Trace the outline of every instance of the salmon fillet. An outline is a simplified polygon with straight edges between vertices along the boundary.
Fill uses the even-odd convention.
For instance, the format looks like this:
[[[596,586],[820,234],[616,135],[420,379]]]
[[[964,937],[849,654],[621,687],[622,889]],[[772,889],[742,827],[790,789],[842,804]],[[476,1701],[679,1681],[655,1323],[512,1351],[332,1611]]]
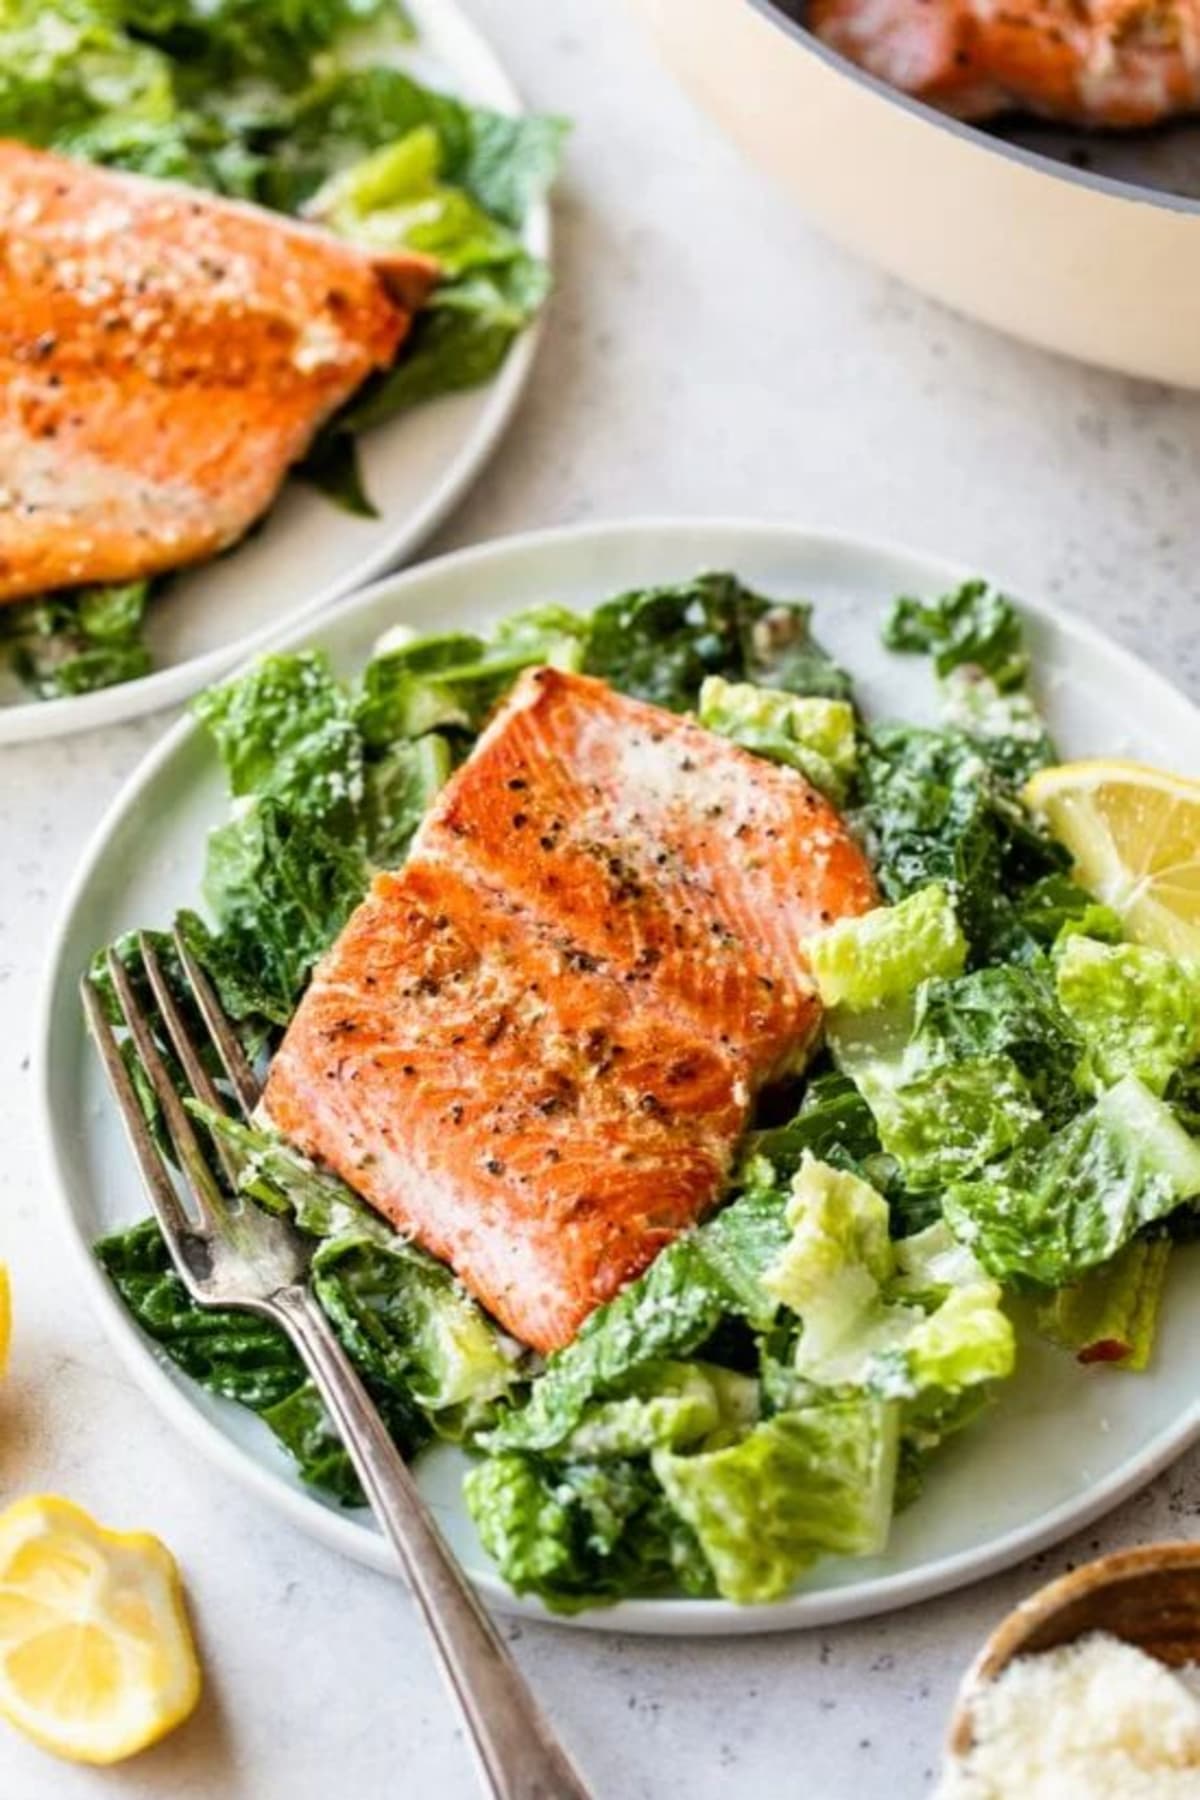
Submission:
[[[1008,0],[1000,7],[991,0],[809,0],[804,20],[821,40],[890,84],[964,119],[981,119],[1017,109],[1072,124],[1112,128],[1143,127],[1200,107],[1200,0]]]
[[[434,805],[401,872],[382,875],[319,967],[270,1069],[263,1110],[275,1127],[338,1173],[386,1217],[438,1255],[511,1333],[544,1353],[567,1343],[590,1312],[646,1267],[662,1246],[718,1200],[757,1088],[810,1049],[821,1014],[804,958],[803,939],[821,925],[876,903],[870,871],[837,814],[799,774],[758,759],[691,723],[575,674],[530,670]]]
[[[318,427],[372,372],[391,363],[437,270],[425,257],[374,259],[327,234],[268,212],[175,185],[100,169],[11,142],[0,142],[0,602],[82,582],[132,580],[211,556],[240,538],[271,504],[290,466],[304,453]]]

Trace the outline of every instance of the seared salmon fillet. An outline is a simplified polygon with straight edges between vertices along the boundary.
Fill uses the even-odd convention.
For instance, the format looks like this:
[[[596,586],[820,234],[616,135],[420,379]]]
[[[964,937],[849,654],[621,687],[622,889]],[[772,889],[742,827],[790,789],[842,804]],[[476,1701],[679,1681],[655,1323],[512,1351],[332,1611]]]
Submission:
[[[1015,109],[1078,125],[1111,128],[1144,127],[1200,107],[1200,0],[1007,0],[1000,6],[992,0],[810,0],[804,21],[825,42],[878,77],[963,119],[981,119]]]
[[[372,372],[391,363],[437,270],[418,256],[378,261],[331,236],[260,209],[166,183],[103,170],[9,141],[0,144],[0,601],[85,582],[118,581],[158,573],[214,554],[240,538],[273,501],[288,469],[306,450],[317,428]]]
[[[827,800],[791,771],[745,753],[687,720],[621,696],[599,681],[541,668],[521,677],[508,704],[423,822],[413,854],[438,864],[469,865],[479,878],[562,925],[582,953],[617,980],[644,988],[657,1009],[681,1013],[718,1040],[748,1052],[759,1079],[781,1071],[806,1046],[817,1021],[802,940],[837,917],[873,904],[874,889],[861,854]]]
[[[275,1127],[335,1171],[394,1223],[443,1259],[510,1332],[542,1352],[567,1343],[590,1312],[646,1267],[664,1244],[718,1200],[757,1089],[811,1047],[821,1012],[804,960],[803,939],[825,922],[868,909],[877,899],[867,864],[833,809],[793,770],[776,767],[681,719],[580,676],[543,668],[527,673],[433,807],[401,872],[381,875],[317,970],[270,1069],[263,1110]]]

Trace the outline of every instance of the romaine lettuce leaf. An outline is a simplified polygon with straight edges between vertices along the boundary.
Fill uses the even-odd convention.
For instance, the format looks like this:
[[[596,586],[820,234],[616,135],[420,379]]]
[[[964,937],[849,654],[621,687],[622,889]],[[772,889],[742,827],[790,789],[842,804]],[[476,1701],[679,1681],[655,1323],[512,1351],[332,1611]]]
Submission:
[[[1081,1075],[1085,1084],[1097,1092],[1128,1074],[1136,1075],[1152,1092],[1162,1095],[1174,1073],[1200,1055],[1200,978],[1164,953],[1137,944],[1104,944],[1075,933],[1064,942],[1056,958],[1055,974],[1058,1000],[1087,1048]]]
[[[891,1199],[895,1198],[895,1163],[883,1154],[872,1112],[852,1080],[829,1068],[813,1075],[806,1083],[798,1110],[783,1122],[751,1132],[746,1139],[734,1182],[740,1187],[784,1188],[798,1169],[805,1153],[865,1177]]]
[[[632,591],[602,604],[593,614],[585,669],[626,693],[680,712],[696,705],[704,680],[713,675],[766,682],[789,691],[845,698],[849,682],[811,638],[808,607],[774,604],[745,588],[732,574],[713,572],[679,584]]]
[[[227,1120],[227,1139],[248,1159],[242,1173],[245,1190],[260,1200],[269,1192],[274,1209],[291,1208],[304,1228],[342,1232],[317,1246],[313,1289],[370,1390],[404,1455],[413,1455],[432,1435],[458,1437],[487,1423],[493,1404],[518,1379],[519,1356],[457,1283],[449,1269],[366,1214],[354,1195],[269,1135]],[[256,1410],[296,1459],[303,1478],[347,1504],[363,1503],[347,1457],[284,1332],[249,1313],[198,1307],[175,1274],[157,1225],[151,1219],[99,1242],[96,1253],[138,1325],[158,1343],[175,1364],[205,1388]]]
[[[1066,873],[1071,857],[1034,824],[1011,787],[973,741],[958,731],[930,731],[908,726],[879,726],[860,738],[860,757],[853,822],[862,837],[884,896],[893,903],[934,882],[944,885],[951,894],[975,964],[997,959],[1018,961],[1041,950],[1041,939],[1023,922],[1023,898],[1048,876]]]
[[[203,1308],[194,1303],[174,1271],[156,1222],[148,1220],[98,1242],[94,1251],[136,1323],[181,1370],[207,1390],[256,1411],[296,1460],[302,1478],[348,1506],[363,1503],[348,1457],[326,1419],[321,1403],[285,1333],[271,1323],[241,1311]],[[407,1459],[428,1441],[430,1426],[405,1389],[371,1386],[390,1433]]]
[[[932,1072],[975,1059],[1009,1058],[1021,1074],[1039,1108],[1051,1123],[1064,1122],[1083,1103],[1075,1077],[1083,1052],[1083,1043],[1059,1003],[1052,973],[1040,959],[1037,963],[988,966],[953,979],[926,982],[918,989],[912,1033],[905,1055],[908,1073]]]
[[[706,678],[699,693],[699,723],[753,752],[797,769],[828,797],[839,804],[843,800],[858,759],[855,713],[848,701],[792,694],[747,682],[731,682],[718,675]]]
[[[373,250],[410,249],[435,257],[445,278],[453,280],[473,269],[511,262],[524,255],[518,236],[487,213],[465,190],[441,181],[442,148],[434,127],[424,124],[329,178],[305,206],[306,217]]]
[[[941,713],[948,728],[962,732],[978,749],[993,772],[1014,787],[1021,787],[1037,770],[1057,760],[1055,746],[1032,699],[1023,691],[1002,689],[988,674],[965,664],[954,669],[941,683]]]
[[[354,836],[365,793],[362,743],[352,717],[350,701],[322,652],[307,651],[261,656],[247,672],[199,694],[192,706],[214,740],[234,797],[258,796],[275,800],[297,818],[312,819],[339,836]]]
[[[828,1007],[860,1012],[907,998],[922,980],[948,977],[961,973],[968,948],[947,889],[935,883],[891,907],[879,907],[858,917],[844,919],[807,940],[806,950],[822,1001]]]
[[[890,1239],[888,1209],[881,1195],[857,1177],[809,1158],[794,1179],[787,1215],[793,1237],[763,1275],[764,1285],[802,1320],[793,1360],[796,1375],[820,1388],[862,1388],[884,1399],[913,1400],[931,1388],[948,1395],[1010,1374],[1014,1357],[1013,1329],[1000,1308],[1000,1289],[960,1251],[955,1259],[941,1251],[937,1267],[942,1278],[953,1272],[955,1283],[940,1290],[931,1271],[928,1234],[908,1253]]]
[[[884,1548],[890,1524],[898,1447],[898,1408],[888,1403],[861,1396],[777,1413],[734,1446],[693,1455],[654,1451],[651,1464],[673,1509],[695,1532],[722,1597],[744,1604],[778,1600],[821,1554],[872,1555]]]
[[[757,1422],[759,1406],[758,1383],[752,1378],[710,1363],[666,1361],[641,1367],[619,1396],[591,1404],[557,1453],[572,1461],[593,1461],[632,1456],[660,1447],[674,1449],[703,1442],[706,1447],[740,1438]]]
[[[253,799],[239,815],[210,834],[203,886],[204,897],[218,923],[215,931],[194,913],[183,913],[179,919],[192,947],[216,983],[223,1003],[236,1020],[256,1015],[284,1027],[289,1021],[313,967],[341,929],[365,892],[369,871],[362,852],[271,799]]]
[[[427,87],[397,67],[380,65],[340,68],[306,88],[277,113],[270,135],[274,163],[266,178],[266,203],[295,212],[331,174],[425,126],[433,130],[439,142],[442,180],[462,188],[479,206],[503,224],[516,230],[554,176],[567,126],[564,120],[543,115],[497,113]]]
[[[442,1435],[457,1436],[477,1430],[490,1418],[491,1404],[512,1387],[520,1368],[517,1347],[508,1345],[446,1265],[393,1233],[386,1242],[355,1235],[328,1240],[319,1247],[313,1261],[312,1288],[361,1373],[387,1390],[406,1392]]]
[[[144,614],[152,583],[143,580],[120,584],[99,584],[13,603],[0,608],[0,646],[19,680],[42,700],[87,693],[144,675],[152,665],[143,634]]]
[[[112,111],[156,125],[170,118],[176,105],[168,60],[148,42],[136,42],[122,31],[119,10],[102,0],[4,0],[0,10],[0,135],[48,148]]]
[[[1119,942],[1124,937],[1120,917],[1109,907],[1101,903],[1067,875],[1055,871],[1035,881],[1017,896],[1015,909],[1019,931],[1042,948],[1052,948],[1076,932],[1107,942]]]
[[[365,851],[370,862],[377,868],[394,868],[402,862],[412,838],[431,803],[451,772],[452,754],[447,739],[433,731],[414,742],[398,742],[365,764],[365,798],[364,811]]]
[[[1172,1248],[1168,1236],[1134,1238],[1109,1261],[1090,1270],[1043,1302],[1037,1313],[1038,1327],[1047,1337],[1073,1352],[1081,1363],[1102,1362],[1139,1372],[1149,1365],[1155,1342],[1160,1305]]]
[[[988,675],[1002,693],[1024,685],[1030,663],[1020,622],[1012,599],[977,578],[931,602],[905,596],[895,599],[883,629],[884,642],[893,651],[931,655],[939,678],[965,665],[973,666]]]
[[[135,36],[155,41],[174,57],[190,85],[206,89],[218,83],[253,77],[287,89],[307,80],[320,53],[326,53],[347,34],[369,28],[373,48],[413,37],[412,21],[400,0],[251,0],[113,0],[110,9]]]
[[[551,1610],[569,1613],[590,1605],[610,1603],[626,1595],[673,1590],[696,1596],[713,1592],[710,1568],[689,1527],[667,1502],[645,1459],[555,1463],[516,1450],[489,1457],[466,1473],[464,1496],[485,1548],[514,1592],[537,1594]]]
[[[952,1185],[944,1198],[945,1217],[956,1235],[998,1280],[1020,1277],[1052,1289],[1077,1281],[1085,1271],[1109,1260],[1143,1227],[1165,1217],[1200,1192],[1200,1150],[1166,1105],[1130,1075],[1103,1093],[1092,1107],[1076,1116],[1044,1146],[1021,1150],[991,1173]]]
[[[474,733],[523,668],[545,664],[575,670],[583,658],[587,635],[587,621],[561,607],[547,606],[527,610],[502,621],[487,640],[459,632],[403,638],[379,650],[364,671],[355,716],[367,744],[378,747],[401,738],[415,738],[436,729]]]
[[[549,1358],[544,1372],[533,1384],[526,1404],[505,1417],[488,1439],[490,1447],[549,1451],[559,1449],[595,1402],[627,1394],[649,1366],[690,1356],[731,1316],[748,1319],[758,1329],[768,1327],[777,1305],[760,1281],[761,1274],[788,1239],[783,1194],[753,1189],[718,1212],[710,1222],[666,1245],[645,1272],[586,1320],[574,1340]]]

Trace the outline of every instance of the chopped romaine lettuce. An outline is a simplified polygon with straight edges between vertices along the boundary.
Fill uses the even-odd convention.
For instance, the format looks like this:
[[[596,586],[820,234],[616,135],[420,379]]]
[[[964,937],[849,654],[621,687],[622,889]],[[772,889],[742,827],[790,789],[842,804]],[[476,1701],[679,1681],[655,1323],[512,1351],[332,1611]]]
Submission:
[[[515,1593],[536,1593],[552,1611],[569,1612],[625,1596],[672,1589],[696,1596],[712,1593],[711,1569],[688,1525],[668,1503],[646,1459],[550,1464],[529,1454],[508,1450],[469,1469],[464,1482],[464,1496],[482,1542]]]
[[[942,714],[947,727],[961,732],[976,745],[992,771],[1014,787],[1022,786],[1034,772],[1055,760],[1055,748],[1044,723],[1032,699],[1024,691],[1002,689],[988,674],[965,664],[954,669],[941,683]]]
[[[1079,934],[1071,934],[1058,951],[1055,971],[1058,1000],[1082,1039],[1086,1052],[1081,1074],[1085,1084],[1097,1092],[1128,1074],[1136,1075],[1153,1093],[1162,1094],[1176,1071],[1200,1055],[1200,979],[1164,953],[1135,944],[1104,944]]]
[[[567,126],[564,120],[543,115],[497,113],[427,87],[396,66],[341,67],[307,87],[278,110],[270,133],[274,167],[264,176],[265,201],[287,211],[298,210],[332,173],[427,126],[437,134],[442,180],[462,188],[482,208],[505,225],[517,229],[554,176]]]
[[[883,629],[884,642],[894,651],[932,655],[937,675],[944,677],[966,664],[984,672],[1002,693],[1023,685],[1030,667],[1021,624],[1012,600],[979,579],[966,582],[958,589],[932,601],[900,596],[893,604]]]
[[[885,1194],[891,1207],[903,1210],[910,1200],[899,1187],[896,1163],[883,1152],[872,1112],[853,1081],[838,1072],[828,1071],[814,1075],[806,1084],[799,1109],[786,1122],[748,1134],[737,1174],[738,1186],[781,1189],[798,1170],[805,1153],[864,1177]]]
[[[949,1397],[1011,1375],[1015,1359],[1013,1326],[1000,1308],[1000,1288],[992,1281],[980,1280],[953,1287],[937,1307],[912,1322],[907,1332],[889,1345],[881,1345],[873,1355],[866,1386],[884,1397],[914,1400],[930,1392]]]
[[[693,1455],[654,1451],[651,1464],[675,1512],[692,1528],[710,1565],[719,1594],[740,1604],[777,1600],[821,1554],[872,1555],[884,1548],[890,1526],[898,1444],[898,1410],[892,1404],[863,1397],[811,1405],[782,1412],[760,1424],[737,1445]]]
[[[40,699],[51,699],[86,693],[145,675],[152,663],[143,635],[144,614],[151,586],[147,580],[126,583],[94,585],[9,604],[0,609],[0,646],[19,680]]]
[[[436,130],[426,123],[329,178],[305,206],[306,216],[369,248],[381,250],[407,248],[435,257],[445,277],[452,279],[478,267],[511,262],[524,255],[518,236],[486,212],[465,190],[442,182],[442,148]]]
[[[677,585],[637,590],[603,604],[593,614],[586,669],[624,692],[680,712],[694,706],[707,676],[759,680],[789,691],[845,698],[849,691],[848,680],[815,643],[809,629],[810,609],[801,605],[781,606],[754,594],[729,573],[711,573]]]
[[[855,1082],[874,1118],[883,1150],[897,1161],[905,1183],[916,1191],[938,1190],[949,1181],[976,1171],[1037,1133],[1043,1121],[1024,1077],[1012,1058],[1005,1054],[965,1056],[931,1065],[910,1041],[915,1009],[905,1001],[857,1015],[839,1008],[827,1021],[828,1044],[838,1068]]]
[[[364,800],[363,749],[345,689],[337,682],[323,653],[310,651],[263,656],[245,673],[199,694],[192,708],[210,732],[227,774],[231,794],[236,798],[258,796],[279,802],[295,817],[312,819],[340,836],[352,835]]]
[[[841,802],[857,763],[856,715],[848,701],[791,694],[745,682],[729,682],[719,675],[706,678],[699,695],[699,716],[701,724],[753,752],[797,769],[832,800]]]
[[[792,1236],[761,1277],[768,1292],[802,1318],[803,1327],[796,1358],[796,1369],[810,1380],[828,1386],[861,1385],[877,1328],[886,1324],[879,1297],[894,1268],[886,1201],[872,1186],[852,1174],[806,1156],[793,1182],[785,1216]]]
[[[1147,1368],[1153,1351],[1162,1296],[1172,1247],[1169,1237],[1135,1237],[1109,1261],[1084,1273],[1081,1278],[1056,1292],[1038,1308],[1038,1328],[1051,1339],[1073,1352],[1081,1363],[1105,1362],[1136,1372]]]
[[[374,867],[393,868],[403,860],[412,838],[432,801],[451,772],[452,756],[447,739],[432,731],[416,741],[395,743],[366,764],[364,822],[366,855]]]
[[[1007,1058],[1016,1066],[1045,1117],[1052,1123],[1064,1122],[1082,1103],[1075,1077],[1084,1047],[1059,1004],[1052,973],[1039,964],[991,965],[953,979],[925,982],[918,991],[912,1033],[905,1055],[907,1073],[932,1072],[975,1059]]]
[[[273,800],[251,799],[238,816],[210,833],[203,886],[204,899],[219,923],[215,932],[193,913],[180,916],[192,946],[216,982],[223,1002],[236,1019],[256,1014],[283,1027],[288,1023],[316,962],[339,932],[365,891],[369,871],[359,846],[345,842]]]
[[[806,1381],[827,1388],[864,1388],[883,1398],[912,1400],[931,1387],[949,1394],[1011,1373],[1014,1353],[1012,1328],[999,1307],[1000,1289],[964,1257],[940,1256],[940,1274],[955,1273],[956,1283],[940,1294],[928,1272],[928,1240],[910,1255],[909,1269],[902,1269],[898,1246],[890,1240],[888,1207],[880,1194],[856,1177],[809,1158],[795,1177],[786,1215],[794,1235],[763,1277],[764,1285],[802,1320],[802,1328],[794,1356],[794,1371]],[[924,1265],[920,1286],[914,1283],[912,1269]]]
[[[936,732],[905,726],[883,726],[860,738],[860,762],[853,818],[867,848],[880,888],[894,903],[933,882],[949,889],[975,963],[1018,959],[1041,950],[1041,939],[1023,920],[1023,896],[1049,877],[1069,869],[1070,855],[1033,825],[1010,785],[974,741],[957,731]]]
[[[757,1421],[759,1404],[758,1384],[753,1378],[713,1364],[667,1361],[642,1367],[619,1396],[590,1405],[558,1452],[571,1461],[591,1461],[633,1456],[660,1447],[674,1449],[703,1442],[706,1447],[740,1438]]]
[[[648,1366],[685,1357],[700,1348],[729,1315],[747,1319],[759,1330],[769,1327],[777,1306],[759,1278],[788,1239],[783,1196],[772,1190],[752,1189],[696,1230],[678,1238],[664,1248],[646,1271],[587,1319],[573,1342],[551,1356],[523,1407],[502,1420],[488,1441],[492,1447],[548,1451],[560,1448],[594,1401],[624,1395]]]
[[[273,1324],[241,1311],[203,1308],[193,1302],[174,1270],[155,1221],[150,1220],[98,1242],[95,1252],[136,1323],[170,1358],[174,1364],[208,1390],[257,1412],[297,1461],[300,1476],[347,1505],[361,1504],[361,1493],[345,1452],[331,1431],[319,1399],[286,1335]],[[373,1395],[395,1440],[407,1458],[415,1454],[429,1438],[430,1426],[407,1392],[373,1387]]]
[[[1123,936],[1123,925],[1115,911],[1099,902],[1067,875],[1055,871],[1035,881],[1018,896],[1015,909],[1019,931],[1041,948],[1052,948],[1076,932],[1106,942],[1120,942]]]
[[[1109,1260],[1143,1227],[1165,1216],[1200,1192],[1200,1148],[1179,1125],[1170,1108],[1130,1075],[1103,1093],[1092,1107],[1076,1116],[1043,1147],[1021,1150],[991,1173],[952,1185],[944,1198],[945,1217],[957,1236],[998,1280],[1022,1277],[1052,1289],[1075,1282],[1085,1271]]]
[[[326,1240],[317,1251],[313,1263],[313,1290],[361,1372],[389,1391],[405,1391],[444,1436],[478,1430],[489,1416],[489,1405],[511,1389],[517,1374],[516,1352],[505,1347],[495,1328],[459,1284],[447,1266],[393,1233],[386,1242],[355,1236]]]
[[[528,610],[503,621],[487,640],[459,633],[412,637],[380,649],[365,669],[355,717],[367,743],[376,747],[398,738],[415,738],[436,729],[466,732],[478,731],[487,713],[524,668],[544,664],[575,670],[583,659],[588,623],[563,608],[548,606]]]
[[[967,946],[949,895],[944,887],[934,884],[893,906],[877,908],[856,918],[846,918],[808,940],[806,949],[824,1005],[857,1013],[908,997],[922,980],[956,975],[963,969]]]

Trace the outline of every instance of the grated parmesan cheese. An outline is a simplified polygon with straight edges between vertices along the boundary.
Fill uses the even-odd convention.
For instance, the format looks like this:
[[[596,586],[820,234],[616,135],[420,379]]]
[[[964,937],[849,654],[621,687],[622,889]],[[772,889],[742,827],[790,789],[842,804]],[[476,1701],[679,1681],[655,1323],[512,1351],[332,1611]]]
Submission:
[[[975,1741],[971,1753],[948,1764],[934,1800],[1200,1800],[1200,1699],[1188,1680],[1193,1671],[1175,1672],[1142,1651],[1112,1636],[1096,1633],[1054,1651],[1019,1658],[975,1697],[971,1712]]]

